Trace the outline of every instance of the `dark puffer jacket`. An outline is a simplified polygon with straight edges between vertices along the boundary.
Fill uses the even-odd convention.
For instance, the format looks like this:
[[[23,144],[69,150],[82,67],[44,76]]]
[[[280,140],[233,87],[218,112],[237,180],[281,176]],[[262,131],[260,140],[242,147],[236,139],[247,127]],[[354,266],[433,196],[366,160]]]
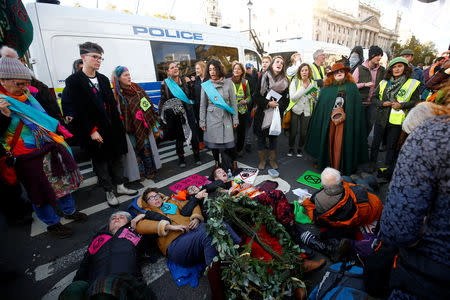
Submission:
[[[131,274],[138,278],[143,277],[138,262],[138,252],[137,245],[142,237],[132,230],[127,224],[118,230],[115,235],[111,235],[108,231],[106,227],[96,234],[87,251],[82,261],[73,281],[83,280],[91,284],[97,279],[105,277],[109,275],[118,274]]]

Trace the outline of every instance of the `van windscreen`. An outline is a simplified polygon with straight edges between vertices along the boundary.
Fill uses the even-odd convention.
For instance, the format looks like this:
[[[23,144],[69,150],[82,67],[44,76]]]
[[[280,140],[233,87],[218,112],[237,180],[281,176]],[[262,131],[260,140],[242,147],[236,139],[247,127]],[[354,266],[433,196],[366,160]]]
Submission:
[[[195,44],[179,43],[159,41],[151,41],[154,64],[156,69],[155,71],[158,81],[164,80],[167,76],[165,72],[165,69],[167,62],[174,61],[178,62],[181,75],[186,76],[195,75],[195,63],[199,61],[204,61],[205,63],[211,59],[216,59],[221,61],[225,68],[225,72],[228,72],[231,68],[231,64],[233,60],[239,60],[237,48],[218,46]]]

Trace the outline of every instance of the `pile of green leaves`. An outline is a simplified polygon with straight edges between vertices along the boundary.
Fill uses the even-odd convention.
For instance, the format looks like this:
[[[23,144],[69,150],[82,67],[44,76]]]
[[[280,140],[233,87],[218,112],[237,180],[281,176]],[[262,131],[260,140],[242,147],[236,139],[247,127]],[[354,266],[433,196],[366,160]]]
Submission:
[[[247,196],[237,198],[226,195],[221,195],[214,199],[206,199],[207,214],[209,218],[207,222],[207,231],[219,254],[212,260],[216,262],[220,260],[225,267],[222,272],[222,278],[225,284],[228,299],[248,299],[261,298],[266,299],[270,298],[281,299],[292,294],[297,287],[306,287],[301,280],[303,267],[299,246],[294,243],[285,229],[275,218],[272,213],[272,208],[264,206]],[[284,253],[279,254],[261,240],[257,233],[261,225],[265,226],[267,232],[272,236],[278,238]],[[251,238],[250,243],[240,247],[234,244],[223,222],[224,220],[235,229]],[[250,257],[252,242],[257,243],[272,256],[272,260],[266,262],[259,258]]]

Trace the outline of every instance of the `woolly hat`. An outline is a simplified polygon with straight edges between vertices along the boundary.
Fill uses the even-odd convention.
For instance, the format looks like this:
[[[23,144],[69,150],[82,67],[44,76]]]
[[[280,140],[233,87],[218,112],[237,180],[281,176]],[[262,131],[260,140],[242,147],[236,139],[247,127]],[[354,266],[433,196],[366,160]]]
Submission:
[[[18,79],[31,80],[32,78],[29,69],[20,62],[17,57],[17,53],[12,49],[8,47],[3,47],[1,51],[0,66],[0,79]]]
[[[313,58],[314,60],[320,55],[324,54],[324,50],[323,49],[320,49],[316,50],[313,54]]]
[[[253,65],[251,63],[247,63],[245,66],[246,70],[247,69],[253,68]]]
[[[344,66],[344,64],[339,62],[340,63],[335,63],[332,67],[330,72],[327,73],[330,74],[331,74],[338,70],[339,70],[343,69],[346,73],[350,71],[350,68]]]
[[[370,60],[375,57],[379,55],[383,55],[383,50],[379,47],[375,45],[374,45],[369,48],[369,60]]]
[[[391,68],[394,64],[399,63],[403,63],[407,66],[409,65],[407,60],[405,58],[401,57],[397,57],[393,59],[389,62],[388,67],[389,68]]]
[[[400,54],[400,56],[407,55],[414,55],[414,54],[413,50],[409,49],[404,49]]]

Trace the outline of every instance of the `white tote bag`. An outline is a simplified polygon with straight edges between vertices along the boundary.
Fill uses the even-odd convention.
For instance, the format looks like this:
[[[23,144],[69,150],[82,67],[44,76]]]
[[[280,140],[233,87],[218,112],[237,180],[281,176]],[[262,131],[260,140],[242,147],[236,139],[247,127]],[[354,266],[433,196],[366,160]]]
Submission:
[[[271,124],[269,130],[269,135],[276,136],[280,135],[281,133],[281,119],[278,106],[274,108],[274,110]]]

